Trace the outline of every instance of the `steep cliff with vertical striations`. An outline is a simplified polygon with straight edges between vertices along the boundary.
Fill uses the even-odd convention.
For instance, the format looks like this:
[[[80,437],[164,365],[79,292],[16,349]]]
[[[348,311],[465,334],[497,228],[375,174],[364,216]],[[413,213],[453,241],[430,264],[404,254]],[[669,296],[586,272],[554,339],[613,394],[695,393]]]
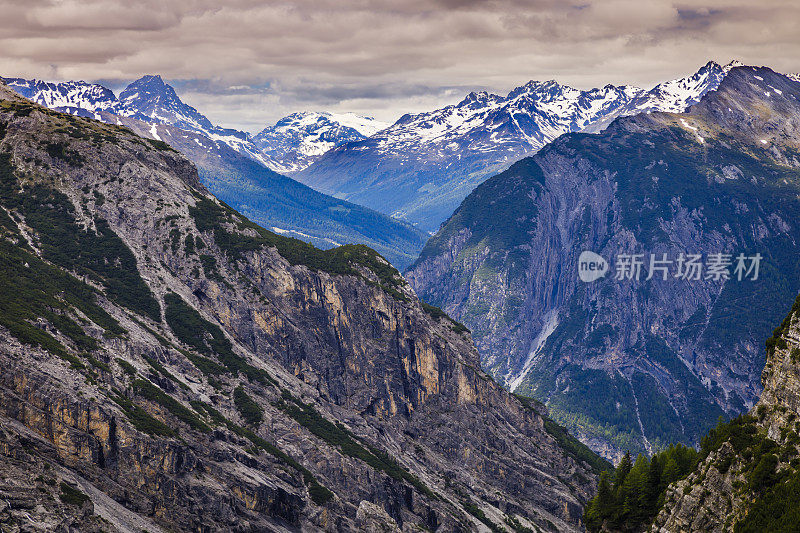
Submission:
[[[0,523],[25,529],[33,521],[86,531],[417,530],[579,530],[581,512],[602,462],[551,422],[542,406],[513,397],[484,373],[468,332],[437,309],[422,305],[404,279],[380,256],[365,246],[345,246],[326,251],[265,231],[215,199],[201,186],[194,166],[163,142],[140,138],[128,129],[46,110],[0,87],[0,367]]]
[[[470,328],[486,368],[514,391],[545,401],[554,417],[607,457],[655,450],[675,441],[695,445],[721,414],[736,415],[749,409],[760,395],[759,376],[764,363],[762,341],[781,318],[781,302],[790,302],[800,288],[798,258],[800,238],[800,84],[766,68],[732,68],[718,87],[685,113],[653,113],[618,119],[600,135],[568,134],[476,188],[425,248],[406,276],[422,299],[438,306]],[[679,254],[701,254],[703,264],[718,254],[763,255],[758,278],[737,280],[731,263],[731,279],[716,279],[704,270],[699,279],[676,279]],[[604,278],[586,284],[578,278],[578,259],[583,251],[593,251],[608,260],[611,269]],[[639,280],[616,279],[617,257],[640,253],[643,264]],[[650,257],[669,259],[667,280],[658,273],[647,281]]]

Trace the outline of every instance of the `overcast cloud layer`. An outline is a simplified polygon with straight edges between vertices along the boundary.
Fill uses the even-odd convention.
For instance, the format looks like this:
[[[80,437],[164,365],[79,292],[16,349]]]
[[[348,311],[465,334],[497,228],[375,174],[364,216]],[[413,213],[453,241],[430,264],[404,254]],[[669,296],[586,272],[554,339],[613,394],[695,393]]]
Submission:
[[[736,59],[786,72],[800,71],[800,3],[795,0],[723,0],[677,2],[662,0],[565,0],[495,1],[457,0],[380,2],[365,0],[317,0],[282,2],[195,0],[167,2],[163,0],[118,1],[114,0],[3,0],[0,22],[0,75],[58,80],[77,79],[100,81],[115,89],[144,74],[158,73],[175,86],[182,98],[221,125],[255,131],[291,112],[302,110],[354,111],[392,122],[404,112],[418,112],[457,102],[470,90],[488,90],[503,94],[531,79],[555,79],[579,88],[628,83],[649,87],[660,81],[689,74],[710,59],[723,63]]]

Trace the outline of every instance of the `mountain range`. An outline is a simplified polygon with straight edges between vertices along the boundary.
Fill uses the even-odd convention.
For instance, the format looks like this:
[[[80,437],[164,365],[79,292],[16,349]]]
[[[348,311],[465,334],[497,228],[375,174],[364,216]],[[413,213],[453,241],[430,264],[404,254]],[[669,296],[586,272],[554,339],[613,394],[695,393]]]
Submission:
[[[425,247],[405,275],[422,299],[443,309],[470,328],[486,368],[513,390],[546,403],[554,417],[606,457],[619,459],[625,451],[650,453],[677,441],[694,445],[720,417],[738,414],[752,406],[760,394],[759,376],[764,364],[763,341],[800,288],[798,261],[800,237],[800,147],[796,133],[800,124],[800,83],[766,68],[738,67],[729,70],[723,80],[685,113],[654,112],[619,118],[602,132],[566,134],[477,187]],[[748,281],[730,279],[708,276],[693,280],[675,278],[679,255],[700,254],[705,262],[715,254],[763,256],[759,278]],[[585,250],[600,255],[609,269],[604,277],[587,284],[578,277],[578,260]],[[642,279],[618,278],[618,258],[635,254],[644,262]],[[645,277],[651,258],[668,259],[673,269],[666,279]]]
[[[532,81],[503,96],[482,92],[469,93],[460,103],[417,115],[405,115],[392,125],[350,113],[341,114],[305,112],[291,114],[255,135],[216,126],[194,108],[182,102],[173,89],[158,76],[145,76],[126,87],[117,99],[109,89],[83,82],[48,83],[35,80],[6,79],[7,84],[25,96],[48,107],[92,117],[103,111],[153,124],[169,125],[196,133],[227,146],[275,171],[283,173],[323,193],[367,207],[412,224],[424,232],[433,233],[477,184],[523,157],[533,153],[563,133],[578,131],[599,132],[617,117],[652,111],[681,112],[717,86],[736,61],[723,66],[711,61],[690,76],[662,83],[649,90],[627,85],[580,90],[552,81]]]
[[[293,175],[298,180],[320,191],[358,203],[412,223],[426,231],[434,232],[476,186],[492,175],[510,166],[513,162],[533,153],[564,133],[601,130],[617,117],[655,111],[679,112],[694,104],[707,92],[716,88],[725,75],[737,62],[723,66],[711,61],[689,77],[662,83],[649,90],[627,85],[580,90],[552,81],[533,81],[514,89],[505,96],[482,92],[470,94],[457,104],[429,112],[404,116],[391,126],[364,140],[346,143],[329,151],[307,168]]]
[[[17,78],[2,78],[5,83],[21,95],[46,107],[74,115],[102,119],[101,112],[136,119],[147,123],[171,126],[198,134],[216,142],[222,142],[234,150],[263,164],[274,171],[284,173],[302,170],[331,148],[350,141],[362,140],[385,128],[390,124],[352,113],[303,112],[291,114],[253,136],[246,132],[215,125],[195,108],[183,102],[174,89],[158,75],[145,75],[126,86],[118,97],[109,89],[101,85],[82,81],[50,82]]]
[[[3,529],[26,530],[30,526],[80,532],[245,531],[472,531],[503,530],[580,531],[582,509],[600,470],[609,466],[554,423],[541,404],[511,395],[484,372],[468,331],[439,310],[420,302],[402,276],[378,254],[364,245],[346,245],[326,250],[264,230],[206,191],[192,162],[166,143],[136,135],[127,127],[54,111],[25,100],[0,84],[0,261],[4,290],[0,292],[0,520]]]
[[[374,121],[345,114],[337,117],[325,114],[307,115],[305,125],[308,137],[295,137],[284,127],[280,130],[285,138],[279,164],[273,164],[275,152],[262,152],[247,133],[215,126],[208,118],[180,100],[174,89],[159,76],[145,76],[130,84],[116,97],[113,92],[99,85],[82,82],[51,83],[7,77],[4,81],[19,94],[46,107],[74,115],[94,118],[111,124],[124,125],[144,136],[170,144],[192,160],[198,166],[203,183],[221,199],[264,226],[325,248],[347,243],[362,243],[373,247],[400,269],[413,262],[427,235],[409,225],[361,206],[327,196],[271,170],[269,166],[280,168],[289,164],[289,158],[298,157],[289,145],[296,141],[307,151],[316,142],[324,145],[362,137],[355,128],[368,133],[380,125]],[[266,129],[259,138],[269,136]],[[340,118],[346,126],[333,121]],[[312,157],[305,151],[301,157]]]

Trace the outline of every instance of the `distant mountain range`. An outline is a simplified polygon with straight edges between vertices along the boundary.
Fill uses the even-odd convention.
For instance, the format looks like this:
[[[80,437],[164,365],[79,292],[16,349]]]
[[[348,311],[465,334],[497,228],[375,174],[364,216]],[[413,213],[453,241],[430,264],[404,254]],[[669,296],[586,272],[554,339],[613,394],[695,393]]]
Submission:
[[[617,117],[652,111],[678,112],[697,102],[707,92],[716,88],[725,75],[737,62],[723,66],[711,61],[689,77],[662,83],[649,90],[627,85],[605,87],[583,91],[552,81],[532,81],[503,96],[483,92],[471,93],[459,103],[429,112],[403,116],[392,126],[367,139],[347,143],[331,150],[293,177],[320,191],[361,204],[410,222],[429,232],[435,231],[473,189],[487,178],[525,156],[534,153],[557,137],[568,132],[601,130]]]
[[[392,125],[349,113],[340,114],[309,112],[291,114],[254,135],[217,126],[194,108],[181,101],[174,89],[157,76],[145,76],[127,86],[116,98],[113,92],[99,85],[82,82],[48,83],[36,80],[6,79],[7,84],[24,96],[49,107],[74,114],[98,117],[103,112],[150,124],[152,129],[159,125],[171,126],[206,137],[211,143],[182,145],[203,172],[207,150],[222,150],[222,145],[272,170],[281,172],[324,194],[369,208],[417,227],[420,232],[417,239],[400,238],[401,248],[386,243],[397,240],[397,235],[371,235],[364,241],[389,256],[400,269],[409,264],[425,239],[424,233],[432,234],[478,184],[522,158],[532,154],[562,134],[575,131],[600,132],[618,117],[656,111],[680,112],[687,109],[709,91],[714,90],[737,61],[724,66],[711,61],[690,76],[662,83],[649,90],[628,85],[604,87],[583,91],[552,81],[532,81],[503,96],[474,91],[457,104],[421,114],[405,115]],[[323,247],[339,239],[301,226],[297,217],[294,226],[288,228],[298,236]],[[247,201],[235,205],[256,220],[273,219],[248,210]],[[240,170],[227,173],[229,186],[236,181],[229,176],[248,174]],[[133,127],[138,132],[155,138],[154,132]],[[235,203],[242,197],[232,194],[227,198]],[[218,154],[217,159],[230,159],[229,154]],[[237,157],[237,165],[251,166]],[[280,221],[275,227],[288,226]]]
[[[126,126],[140,135],[165,142],[182,152],[196,164],[205,185],[218,197],[263,226],[324,248],[350,243],[364,243],[377,250],[398,268],[404,268],[415,259],[427,237],[420,230],[367,208],[325,195],[267,168],[280,166],[300,153],[307,159],[313,157],[313,143],[333,145],[346,139],[363,138],[362,132],[371,133],[382,124],[370,119],[362,119],[354,115],[306,114],[306,120],[298,120],[309,134],[305,137],[293,136],[287,123],[278,129],[286,134],[283,157],[277,157],[275,152],[262,152],[247,133],[217,126],[197,110],[181,101],[174,89],[159,76],[144,76],[127,86],[117,98],[110,89],[81,81],[54,83],[16,78],[3,78],[7,85],[26,98],[55,110]],[[292,152],[292,141],[301,148]],[[259,138],[269,137],[268,129]],[[272,139],[278,133],[273,128]],[[337,117],[347,125],[336,122]]]
[[[617,117],[655,111],[681,112],[717,86],[736,61],[724,66],[711,61],[689,77],[664,82],[649,90],[629,85],[604,87],[583,91],[552,81],[532,81],[502,96],[485,92],[471,92],[460,103],[424,113],[402,116],[394,125],[349,113],[337,114],[313,112],[293,113],[255,135],[214,125],[207,117],[180,100],[175,91],[158,76],[144,76],[127,87],[118,98],[107,88],[83,82],[48,83],[36,80],[6,79],[7,84],[24,96],[51,108],[90,117],[102,111],[150,123],[174,126],[221,143],[277,172],[283,173],[323,193],[374,209],[387,215],[410,223],[425,232],[433,233],[478,184],[518,160],[533,153],[563,133],[578,131],[599,132]]]
[[[364,139],[389,126],[389,124],[351,113],[300,112],[292,114],[265,128],[255,136],[243,131],[217,126],[195,108],[183,102],[174,89],[158,75],[146,75],[128,85],[118,97],[107,87],[82,81],[69,81],[56,83],[18,78],[0,78],[10,87],[23,96],[46,107],[78,116],[100,118],[99,113],[104,111],[118,116],[132,118],[150,123],[167,125],[193,132],[226,144],[234,150],[263,164],[276,172],[295,172],[303,169],[329,150],[344,143]]]

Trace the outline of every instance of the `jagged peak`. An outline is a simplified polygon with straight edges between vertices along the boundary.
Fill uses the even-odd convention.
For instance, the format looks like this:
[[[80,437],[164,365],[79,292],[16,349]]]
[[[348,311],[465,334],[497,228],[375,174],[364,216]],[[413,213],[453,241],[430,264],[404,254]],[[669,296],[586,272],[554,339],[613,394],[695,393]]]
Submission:
[[[141,98],[142,94],[140,91],[144,90],[147,95],[149,90],[157,94],[165,94],[170,98],[180,101],[180,99],[172,86],[166,83],[160,75],[145,75],[130,83],[120,94],[120,100],[125,100],[137,97]]]
[[[734,68],[745,66],[745,64],[737,59],[734,59],[722,67],[723,68],[723,72],[727,73],[729,71]]]
[[[167,85],[159,74],[155,74],[153,75],[144,75],[138,79],[131,83],[133,85],[150,84],[154,84]]]
[[[536,95],[562,93],[574,91],[577,90],[567,85],[562,84],[552,79],[544,81],[536,80],[532,80],[521,86],[514,89],[508,94],[507,99],[510,100],[523,95],[532,94]]]
[[[496,98],[502,98],[497,95],[490,93],[486,91],[472,91],[460,102],[455,107],[460,107],[466,105],[477,102],[483,103]]]

